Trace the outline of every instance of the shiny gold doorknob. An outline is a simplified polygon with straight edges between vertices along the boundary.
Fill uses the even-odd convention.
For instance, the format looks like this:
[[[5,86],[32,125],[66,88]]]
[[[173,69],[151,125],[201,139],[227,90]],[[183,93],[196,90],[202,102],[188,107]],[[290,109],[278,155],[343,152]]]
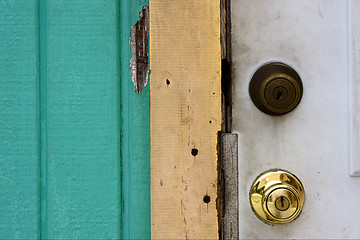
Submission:
[[[300,77],[294,69],[284,63],[276,62],[272,62],[261,67],[256,71],[251,80],[249,88],[250,97],[257,108],[263,112],[272,115],[282,115],[294,110],[302,98],[303,86]]]
[[[302,210],[305,198],[305,194],[303,186],[297,177],[287,171],[275,169],[266,172],[257,177],[250,190],[250,202],[253,210],[259,219],[265,222],[273,224],[290,222],[298,216]]]

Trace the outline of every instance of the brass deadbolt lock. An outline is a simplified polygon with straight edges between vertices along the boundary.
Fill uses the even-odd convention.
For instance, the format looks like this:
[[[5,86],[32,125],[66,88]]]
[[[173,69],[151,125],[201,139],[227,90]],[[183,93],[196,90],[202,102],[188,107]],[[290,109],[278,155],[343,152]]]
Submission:
[[[287,171],[275,169],[266,172],[257,177],[252,186],[250,192],[250,202],[253,210],[259,219],[267,223],[275,224],[282,223],[288,223],[295,219],[300,213],[303,207],[305,196],[304,188],[297,177]]]
[[[257,108],[263,112],[272,115],[283,115],[295,109],[302,97],[303,87],[300,77],[294,69],[283,63],[277,62],[273,62],[260,67],[254,74],[250,82],[249,89],[250,97]]]

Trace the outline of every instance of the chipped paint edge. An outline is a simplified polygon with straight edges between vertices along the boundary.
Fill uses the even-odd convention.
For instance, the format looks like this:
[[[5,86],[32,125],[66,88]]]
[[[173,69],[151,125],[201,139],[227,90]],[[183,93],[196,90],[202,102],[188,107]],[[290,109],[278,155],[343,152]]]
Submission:
[[[149,7],[145,5],[142,9],[139,14],[139,20],[136,24],[131,26],[130,35],[130,43],[131,53],[130,66],[131,78],[136,90],[136,93],[140,94],[144,89],[148,82],[149,68],[149,62],[145,63],[145,73],[144,73],[139,76],[138,72],[140,67],[139,66],[138,57],[137,47],[138,47],[136,36],[136,31],[137,26],[141,23],[142,20],[145,21],[145,34],[148,36],[143,36],[143,38],[148,39],[149,37]],[[144,52],[148,53],[148,42],[142,44],[145,48]]]

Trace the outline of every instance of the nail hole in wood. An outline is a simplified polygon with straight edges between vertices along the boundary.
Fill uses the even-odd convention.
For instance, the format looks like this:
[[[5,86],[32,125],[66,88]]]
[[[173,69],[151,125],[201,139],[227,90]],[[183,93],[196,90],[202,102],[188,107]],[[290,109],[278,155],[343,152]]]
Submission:
[[[166,84],[169,85],[170,85],[170,80],[166,79]]]
[[[198,149],[195,148],[191,150],[191,153],[193,156],[197,156],[198,154]]]
[[[210,196],[206,195],[205,195],[203,199],[204,203],[208,204],[209,203],[211,199],[210,200]]]

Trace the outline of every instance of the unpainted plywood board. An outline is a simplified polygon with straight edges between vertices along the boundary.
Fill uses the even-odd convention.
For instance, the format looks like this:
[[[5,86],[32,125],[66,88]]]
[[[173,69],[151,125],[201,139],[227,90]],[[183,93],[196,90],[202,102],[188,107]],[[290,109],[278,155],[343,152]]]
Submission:
[[[218,239],[217,185],[218,171],[218,132],[221,128],[221,57],[220,34],[220,0],[183,0],[179,1],[167,0],[151,0],[150,5],[150,99],[151,159],[151,234],[153,239]]]

